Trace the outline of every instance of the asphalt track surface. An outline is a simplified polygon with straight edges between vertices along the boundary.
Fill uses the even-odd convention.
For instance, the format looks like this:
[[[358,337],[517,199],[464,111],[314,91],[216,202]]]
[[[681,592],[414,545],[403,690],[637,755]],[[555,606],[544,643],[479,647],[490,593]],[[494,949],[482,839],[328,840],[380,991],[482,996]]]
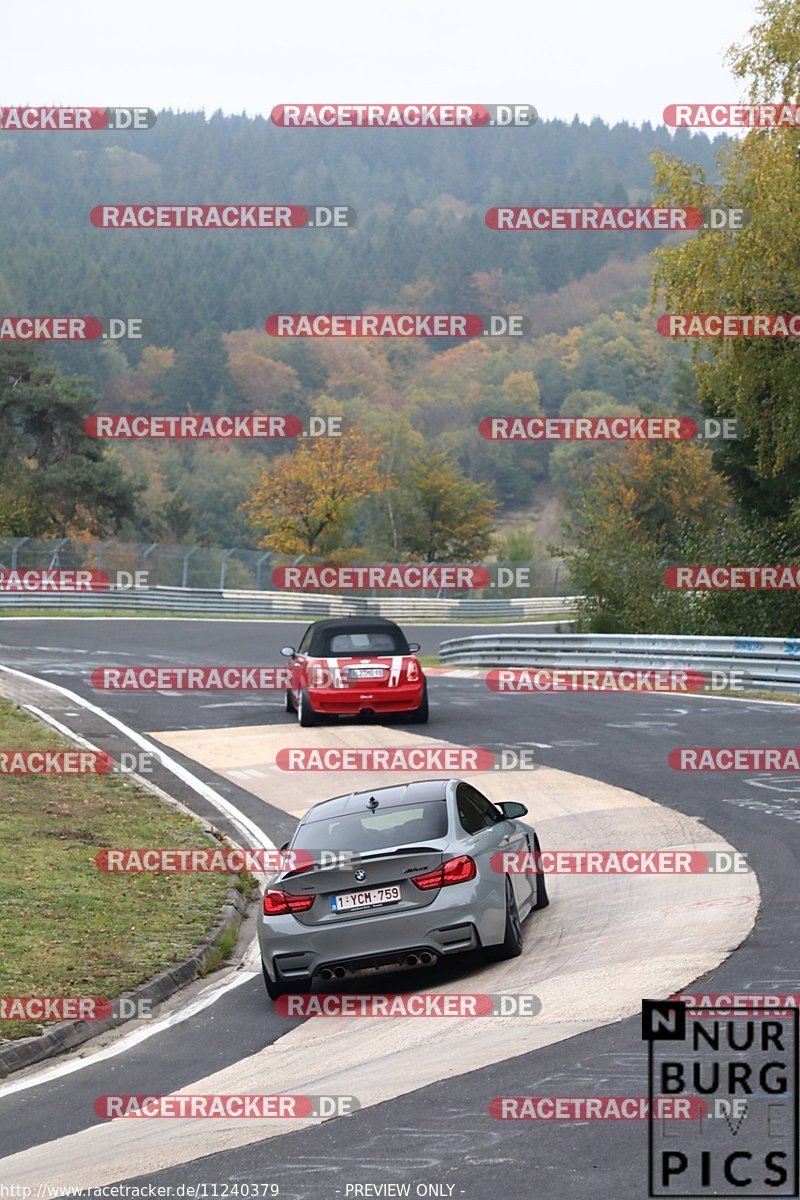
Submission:
[[[455,1075],[398,1096],[348,1116],[126,1180],[146,1184],[277,1184],[282,1200],[375,1195],[380,1184],[442,1185],[441,1195],[475,1197],[647,1196],[646,1124],[634,1121],[495,1121],[486,1109],[494,1096],[647,1095],[646,1055],[638,1018],[631,1017],[552,1044],[471,1070],[468,1052]],[[700,822],[747,855],[760,887],[759,918],[744,941],[721,965],[691,985],[694,992],[800,992],[797,904],[800,861],[800,781],[795,774],[679,773],[668,768],[666,755],[676,746],[790,746],[797,743],[798,710],[795,706],[690,696],[563,694],[504,696],[489,693],[481,680],[442,676],[430,680],[431,722],[424,735],[452,743],[496,748],[534,746],[538,764],[629,790]],[[96,693],[87,678],[99,665],[280,665],[280,645],[296,643],[305,622],[17,619],[0,621],[0,662],[71,689],[158,742],[158,732],[288,724],[280,695],[245,693]],[[173,1093],[278,1041],[294,1027],[274,1014],[256,973],[247,982],[191,1018],[106,1061],[6,1096],[0,1084],[0,1159],[38,1146],[43,1180],[59,1181],[59,1158],[53,1142],[97,1123],[91,1103],[101,1093]],[[207,780],[279,844],[292,830],[293,819],[228,778],[183,760],[201,779]],[[435,653],[442,639],[471,631],[426,625],[405,627],[426,654]],[[446,967],[452,990],[470,990],[470,963]],[[81,732],[101,744],[108,734],[97,721]],[[414,987],[433,986],[428,973],[417,975]],[[329,794],[352,786],[339,775]]]

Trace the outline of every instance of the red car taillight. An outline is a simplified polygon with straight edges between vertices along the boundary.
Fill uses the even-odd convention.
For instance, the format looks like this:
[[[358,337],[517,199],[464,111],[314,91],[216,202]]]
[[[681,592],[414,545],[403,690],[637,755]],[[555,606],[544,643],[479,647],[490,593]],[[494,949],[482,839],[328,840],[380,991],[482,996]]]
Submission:
[[[475,861],[470,857],[465,855],[448,860],[433,872],[413,878],[412,883],[421,890],[428,890],[468,881],[476,876],[477,871]]]
[[[333,686],[333,681],[331,673],[326,667],[320,664],[312,664],[309,673],[309,687],[325,688]]]
[[[285,915],[290,913],[307,911],[313,904],[316,897],[312,894],[299,896],[289,894],[279,890],[270,889],[263,896],[263,911],[265,915]]]
[[[408,664],[406,676],[408,682],[417,682],[420,677],[420,671],[419,664],[416,659],[411,659]]]

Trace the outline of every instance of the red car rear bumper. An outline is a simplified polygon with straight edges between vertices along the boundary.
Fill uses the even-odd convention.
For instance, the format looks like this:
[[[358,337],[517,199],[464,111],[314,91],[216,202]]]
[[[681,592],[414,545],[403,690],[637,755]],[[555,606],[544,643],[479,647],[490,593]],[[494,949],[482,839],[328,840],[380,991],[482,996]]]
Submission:
[[[308,694],[312,707],[316,712],[329,714],[352,715],[368,711],[379,713],[408,712],[417,709],[422,701],[424,690],[424,679],[417,683],[400,685],[391,688],[385,687],[369,689],[365,687],[329,688],[309,688]]]

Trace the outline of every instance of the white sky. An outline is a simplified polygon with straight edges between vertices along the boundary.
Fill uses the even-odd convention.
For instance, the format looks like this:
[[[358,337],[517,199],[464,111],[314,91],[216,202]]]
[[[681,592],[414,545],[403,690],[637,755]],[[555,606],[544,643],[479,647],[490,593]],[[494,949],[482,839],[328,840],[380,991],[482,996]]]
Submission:
[[[139,105],[149,107],[268,114],[275,103],[298,101],[533,103],[543,120],[550,117],[661,122],[663,107],[672,102],[736,102],[745,96],[722,64],[723,53],[756,21],[755,0],[605,0],[402,0],[302,0],[276,4],[274,0],[73,0],[37,0],[27,6],[7,3],[2,16],[2,104]]]

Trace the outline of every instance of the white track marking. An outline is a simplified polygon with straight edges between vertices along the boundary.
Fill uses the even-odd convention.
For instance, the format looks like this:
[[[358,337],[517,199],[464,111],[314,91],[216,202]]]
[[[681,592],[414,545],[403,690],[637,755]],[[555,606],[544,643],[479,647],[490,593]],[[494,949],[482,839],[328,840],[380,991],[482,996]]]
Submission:
[[[203,782],[150,740],[132,729],[117,718],[70,690],[49,680],[45,680],[1,664],[0,671],[34,683],[38,683],[59,692],[83,708],[98,715],[143,749],[155,755],[160,762],[185,784],[190,787],[230,820],[251,843],[252,847],[275,849],[274,845],[262,830],[244,814],[209,785]]]
[[[115,1042],[111,1045],[84,1058],[62,1062],[31,1077],[0,1087],[0,1099],[25,1090],[53,1081],[131,1050],[135,1046],[200,1012],[240,985],[249,981],[254,977],[253,971],[244,967],[244,962],[249,961],[253,950],[258,948],[255,938],[248,948],[245,960],[227,979],[211,992],[189,1003],[169,1016],[157,1021],[153,1021]]]
[[[185,1020],[213,1004],[223,996],[253,977],[252,963],[259,957],[258,943],[255,937],[249,945],[240,964],[213,990],[181,1007],[167,1017],[151,1022],[100,1051],[80,1059],[72,1059],[0,1088],[0,1098],[58,1079],[125,1052],[148,1039]],[[252,846],[273,849],[274,844],[261,829],[212,788],[183,767],[164,751],[111,715],[65,688],[0,664],[0,670],[23,679],[41,684],[65,695],[82,707],[99,715],[144,749],[156,754],[160,762],[185,783],[227,816],[252,842]],[[49,714],[33,705],[26,705],[28,709],[69,738],[93,750],[98,748]]]

